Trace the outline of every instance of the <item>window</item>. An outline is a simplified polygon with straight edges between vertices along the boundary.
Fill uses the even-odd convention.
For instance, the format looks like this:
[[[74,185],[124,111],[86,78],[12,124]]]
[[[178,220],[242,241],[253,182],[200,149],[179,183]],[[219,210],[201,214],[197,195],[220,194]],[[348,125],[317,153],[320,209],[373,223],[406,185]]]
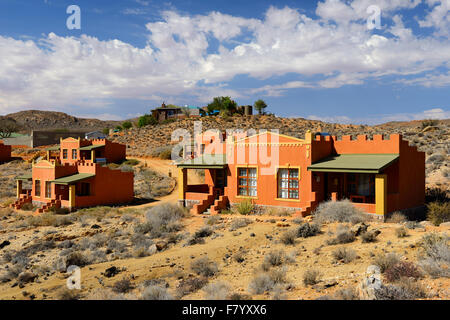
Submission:
[[[238,168],[238,195],[243,196],[249,196],[256,197],[257,195],[257,169],[255,168]]]
[[[46,181],[45,184],[45,197],[47,198],[51,198],[51,183],[50,181]]]
[[[40,180],[35,180],[35,195],[36,197],[40,197],[41,193],[41,187]]]
[[[289,199],[299,199],[299,169],[278,169],[278,198]]]
[[[90,183],[81,183],[78,192],[77,196],[89,196],[90,194]]]
[[[375,193],[375,176],[372,174],[347,174],[347,191],[349,195],[373,196]]]
[[[72,159],[77,159],[77,149],[72,149]]]
[[[63,159],[67,159],[68,157],[68,150],[67,149],[63,149]]]

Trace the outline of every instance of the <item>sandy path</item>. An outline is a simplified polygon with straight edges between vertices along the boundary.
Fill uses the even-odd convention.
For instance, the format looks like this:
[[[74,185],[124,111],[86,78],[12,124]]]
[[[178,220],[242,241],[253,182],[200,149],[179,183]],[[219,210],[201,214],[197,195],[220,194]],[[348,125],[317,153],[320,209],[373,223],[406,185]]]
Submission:
[[[166,160],[154,158],[131,157],[127,159],[135,159],[140,161],[142,163],[139,165],[147,165],[147,167],[159,173],[166,175],[171,175],[173,178],[178,179],[178,172],[177,167],[173,164],[172,160]],[[131,208],[136,209],[151,207],[157,205],[168,202],[176,202],[178,199],[178,182],[173,191],[169,194],[165,196],[155,199],[156,201],[140,205],[132,206],[127,206],[122,209],[127,209]],[[203,183],[202,178],[193,173],[188,175],[188,183],[194,184]]]

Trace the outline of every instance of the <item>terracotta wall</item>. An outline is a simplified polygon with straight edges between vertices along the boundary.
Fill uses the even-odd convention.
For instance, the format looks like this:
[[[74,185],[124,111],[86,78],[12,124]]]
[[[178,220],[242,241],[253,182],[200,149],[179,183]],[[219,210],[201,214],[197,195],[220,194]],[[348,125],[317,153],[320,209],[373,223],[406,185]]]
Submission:
[[[75,205],[78,207],[84,207],[108,204],[117,204],[131,202],[134,198],[134,172],[123,172],[120,170],[112,170],[107,167],[104,167],[98,164],[90,163],[85,163],[78,166],[79,173],[90,173],[95,172],[96,176],[92,180],[91,190],[92,194],[91,196],[87,196],[81,197],[77,196]]]
[[[104,156],[107,160],[107,162],[120,162],[126,159],[126,145],[113,142],[110,141],[105,139],[94,139],[90,141],[92,141],[92,145],[105,145],[104,154]]]
[[[298,139],[283,136],[273,135],[269,133],[258,136],[258,140],[261,144],[258,147],[251,144],[256,142],[253,138],[244,140],[243,144],[238,144],[234,147],[233,164],[228,163],[229,168],[228,185],[225,189],[225,194],[231,203],[235,203],[240,202],[246,199],[251,199],[252,203],[259,205],[302,208],[308,205],[312,198],[311,187],[311,172],[307,171],[307,166],[311,164],[310,145],[303,142]],[[279,167],[288,167],[293,168],[300,167],[299,178],[299,200],[287,199],[278,199],[277,191],[278,187],[277,176],[276,172]],[[238,196],[238,187],[237,168],[246,166],[252,167],[258,167],[257,182],[257,197],[244,197]],[[278,143],[278,155],[275,154],[276,150],[272,149],[270,143]],[[251,160],[250,154],[255,153],[256,149],[256,161]],[[271,158],[273,162],[266,161]],[[264,170],[268,171],[263,173]]]
[[[11,160],[11,146],[9,145],[4,145],[2,141],[0,141],[0,163],[2,162],[6,162]]]

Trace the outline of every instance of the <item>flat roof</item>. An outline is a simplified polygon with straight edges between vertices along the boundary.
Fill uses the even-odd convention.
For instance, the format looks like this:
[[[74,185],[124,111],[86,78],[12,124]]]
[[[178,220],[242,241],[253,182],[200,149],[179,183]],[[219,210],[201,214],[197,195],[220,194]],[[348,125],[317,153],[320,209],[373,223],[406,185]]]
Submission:
[[[30,173],[25,174],[20,176],[18,176],[14,179],[19,180],[31,180],[32,178],[32,174]]]
[[[83,151],[96,149],[102,147],[106,146],[104,145],[91,145],[87,146],[81,147],[79,149]]]
[[[177,167],[186,168],[200,168],[221,169],[223,168],[227,165],[226,160],[226,155],[216,155],[204,154],[204,155],[178,163],[177,162]]]
[[[95,174],[87,173],[78,173],[73,175],[67,176],[53,180],[52,182],[56,184],[68,185],[69,184],[80,181],[85,179],[90,178],[95,176]]]
[[[45,150],[47,151],[59,151],[60,150],[60,146],[52,146],[54,147],[50,147]]]
[[[316,162],[308,167],[308,171],[325,172],[334,172],[375,173],[379,173],[399,158],[399,154],[342,154],[338,155],[332,156]]]

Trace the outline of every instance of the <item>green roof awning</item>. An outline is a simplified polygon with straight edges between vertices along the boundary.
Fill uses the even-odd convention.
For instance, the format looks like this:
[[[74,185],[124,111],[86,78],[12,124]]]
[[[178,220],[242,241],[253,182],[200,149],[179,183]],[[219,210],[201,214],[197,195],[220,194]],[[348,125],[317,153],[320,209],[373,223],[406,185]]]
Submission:
[[[54,147],[50,147],[45,150],[47,151],[59,151],[60,150],[60,146],[52,146]]]
[[[32,179],[32,175],[30,172],[29,174],[25,174],[20,176],[18,176],[14,179],[19,180],[30,180]]]
[[[226,160],[226,155],[215,155],[205,154],[201,156],[196,158],[177,163],[177,166],[183,168],[198,168],[217,169],[221,169],[223,168],[227,165]]]
[[[319,172],[332,172],[365,173],[379,173],[398,159],[399,155],[397,154],[342,154],[323,159],[309,166],[307,170]]]
[[[66,185],[83,180],[89,178],[96,176],[94,175],[96,174],[85,173],[80,173],[68,176],[67,176],[53,180],[52,182],[56,184]]]
[[[106,145],[88,145],[90,146],[80,147],[80,150],[84,151],[88,150],[87,151],[103,147]]]

